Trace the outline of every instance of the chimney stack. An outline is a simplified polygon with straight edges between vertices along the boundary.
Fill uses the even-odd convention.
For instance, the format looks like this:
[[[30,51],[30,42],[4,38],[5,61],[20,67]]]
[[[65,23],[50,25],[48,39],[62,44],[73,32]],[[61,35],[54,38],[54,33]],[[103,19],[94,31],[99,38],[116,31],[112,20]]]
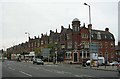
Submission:
[[[109,28],[105,28],[105,31],[108,32],[109,32]]]
[[[42,32],[41,37],[43,37],[43,33]]]
[[[56,28],[56,32],[57,34],[57,30]]]
[[[36,36],[33,37],[36,39]]]
[[[89,30],[92,29],[92,24],[88,24],[88,28]]]
[[[69,25],[69,30],[70,28],[70,23]]]
[[[65,29],[63,28],[65,27],[61,26],[61,30]]]

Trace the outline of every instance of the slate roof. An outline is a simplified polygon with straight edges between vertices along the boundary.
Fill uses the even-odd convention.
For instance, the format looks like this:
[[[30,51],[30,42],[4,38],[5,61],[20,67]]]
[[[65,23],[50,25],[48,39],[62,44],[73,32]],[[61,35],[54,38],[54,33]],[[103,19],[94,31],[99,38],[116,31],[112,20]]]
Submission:
[[[94,40],[98,40],[96,39],[102,40],[100,39],[105,40],[115,40],[114,35],[111,33],[106,31],[98,30],[92,30],[91,33],[91,38]],[[99,36],[100,38],[101,39],[98,38]]]

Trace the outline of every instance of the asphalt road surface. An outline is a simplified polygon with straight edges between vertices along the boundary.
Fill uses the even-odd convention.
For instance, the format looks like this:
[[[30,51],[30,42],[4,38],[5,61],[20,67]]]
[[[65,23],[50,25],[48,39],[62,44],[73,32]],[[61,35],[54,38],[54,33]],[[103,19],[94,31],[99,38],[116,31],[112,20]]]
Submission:
[[[11,61],[7,61],[6,59],[6,61],[2,63],[2,77],[119,77],[119,76],[118,72],[112,71],[105,71],[101,70],[87,69],[79,68],[74,65],[61,64],[59,65],[38,65],[30,63],[21,62]]]

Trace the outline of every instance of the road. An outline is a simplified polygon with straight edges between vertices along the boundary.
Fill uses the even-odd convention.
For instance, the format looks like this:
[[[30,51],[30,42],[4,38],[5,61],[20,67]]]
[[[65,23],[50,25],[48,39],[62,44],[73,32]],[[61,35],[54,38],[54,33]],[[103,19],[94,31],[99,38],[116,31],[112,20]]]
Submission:
[[[30,63],[21,62],[11,61],[6,61],[2,63],[2,76],[5,77],[117,77],[119,76],[117,72],[113,71],[107,71],[99,70],[89,69],[85,69],[77,67],[76,66],[76,65],[61,64],[59,65],[51,65],[47,64],[43,65],[38,65]]]

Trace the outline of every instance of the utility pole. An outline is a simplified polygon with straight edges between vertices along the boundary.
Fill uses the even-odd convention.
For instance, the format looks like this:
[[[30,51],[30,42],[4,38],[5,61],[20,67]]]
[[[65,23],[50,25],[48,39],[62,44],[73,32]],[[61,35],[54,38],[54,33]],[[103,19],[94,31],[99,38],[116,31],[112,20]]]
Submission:
[[[89,27],[90,25],[89,34],[90,38],[89,43],[89,47],[90,59],[92,62],[92,58],[91,49],[91,28],[92,30],[91,25],[92,27],[91,20],[91,10],[90,5],[89,5],[86,3],[83,4],[89,7]],[[90,62],[90,66],[91,68],[91,64]]]

